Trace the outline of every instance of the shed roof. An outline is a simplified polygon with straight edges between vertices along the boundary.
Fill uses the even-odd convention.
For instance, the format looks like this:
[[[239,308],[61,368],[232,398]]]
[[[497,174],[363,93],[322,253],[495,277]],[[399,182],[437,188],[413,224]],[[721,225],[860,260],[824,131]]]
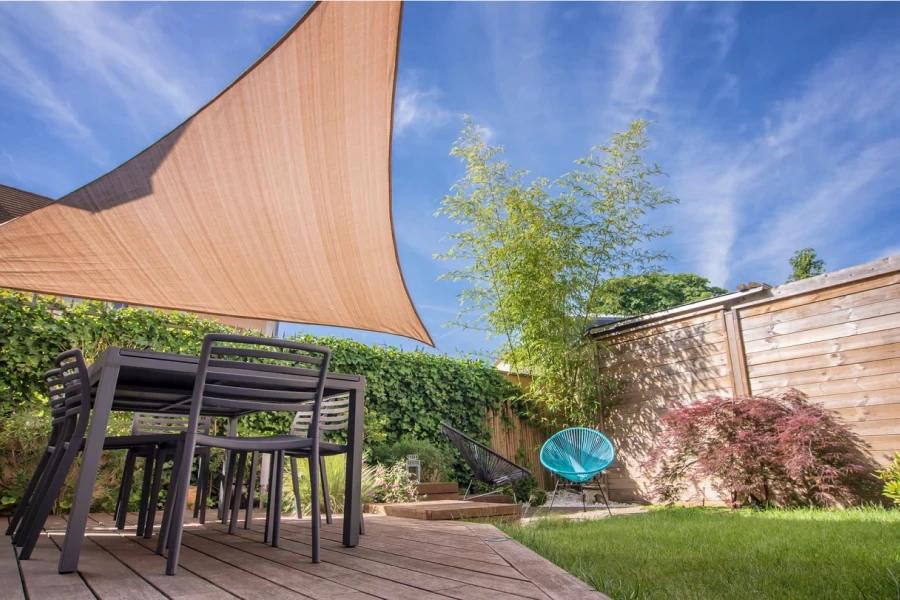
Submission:
[[[316,3],[279,42],[225,90],[173,131],[126,163],[46,207],[0,226],[0,287],[222,315],[339,326],[398,334],[433,344],[407,292],[398,261],[391,212],[391,136],[402,5],[398,2],[358,3]]]
[[[50,198],[12,187],[0,184],[0,224],[16,219],[45,206],[46,206],[54,201]]]

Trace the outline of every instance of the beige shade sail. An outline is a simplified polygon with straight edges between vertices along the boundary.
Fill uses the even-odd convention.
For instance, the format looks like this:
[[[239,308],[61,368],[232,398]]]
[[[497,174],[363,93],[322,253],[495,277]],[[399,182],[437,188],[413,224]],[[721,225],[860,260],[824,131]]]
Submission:
[[[277,45],[199,112],[142,153],[88,185],[39,210],[0,225],[0,287],[204,313],[346,327],[398,334],[434,345],[410,299],[400,269],[393,232],[390,171],[393,107],[402,5],[397,2],[330,2],[315,5]]]

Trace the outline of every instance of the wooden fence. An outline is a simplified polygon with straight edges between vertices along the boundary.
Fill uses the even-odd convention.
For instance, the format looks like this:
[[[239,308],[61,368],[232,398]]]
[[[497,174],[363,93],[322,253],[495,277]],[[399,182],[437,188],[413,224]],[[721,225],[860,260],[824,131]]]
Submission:
[[[491,446],[494,451],[530,470],[534,475],[539,485],[546,490],[551,490],[553,485],[550,474],[540,463],[539,454],[542,446],[549,436],[547,432],[538,427],[519,418],[510,408],[506,406],[501,410],[488,414],[485,425],[493,430],[493,434],[491,438]]]
[[[607,476],[612,499],[623,501],[649,501],[646,483],[639,467],[653,443],[659,419],[675,401],[690,401],[709,394],[745,395],[770,392],[792,387],[839,414],[869,446],[875,460],[884,465],[894,451],[900,451],[900,255],[773,288],[761,287],[618,323],[593,334],[609,351],[602,370],[623,383],[618,405],[603,427],[617,447],[618,460]],[[691,492],[687,500],[715,502],[719,499],[706,487]]]

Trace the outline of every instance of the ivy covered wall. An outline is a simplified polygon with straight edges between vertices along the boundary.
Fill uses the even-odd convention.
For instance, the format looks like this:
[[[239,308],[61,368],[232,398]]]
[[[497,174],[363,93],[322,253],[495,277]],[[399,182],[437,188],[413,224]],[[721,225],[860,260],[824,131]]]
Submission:
[[[89,301],[70,306],[56,299],[0,289],[0,417],[20,408],[38,405],[47,400],[40,375],[51,366],[51,358],[67,348],[81,347],[89,363],[110,345],[198,355],[204,335],[211,332],[236,332],[231,328],[187,314],[137,308],[114,309],[103,303]],[[393,347],[369,346],[348,339],[300,335],[295,339],[328,346],[333,352],[331,371],[364,375],[367,379],[366,406],[383,420],[388,443],[407,436],[442,443],[439,422],[444,420],[486,441],[491,433],[485,429],[485,417],[488,410],[518,396],[517,389],[486,363],[435,355],[420,351],[405,352]],[[243,427],[261,432],[280,428],[282,418],[290,420],[289,414],[277,419],[265,416],[248,419]]]

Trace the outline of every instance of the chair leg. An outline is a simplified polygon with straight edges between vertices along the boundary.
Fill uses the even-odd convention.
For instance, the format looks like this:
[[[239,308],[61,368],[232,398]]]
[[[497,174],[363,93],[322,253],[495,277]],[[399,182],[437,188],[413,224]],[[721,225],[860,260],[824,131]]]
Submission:
[[[233,535],[236,531],[238,515],[240,508],[240,504],[242,496],[244,476],[247,460],[247,452],[241,452],[238,461],[237,472],[235,480],[235,488],[232,500],[230,525],[229,526],[229,533]]]
[[[49,476],[52,472],[52,477],[41,496],[40,501],[34,512],[19,555],[20,560],[28,560],[39,538],[47,518],[51,512],[53,504],[59,493],[66,477],[80,449],[81,439],[74,438],[70,443],[61,457],[56,468],[47,473]]]
[[[178,562],[183,531],[183,519],[188,488],[190,482],[191,464],[195,451],[196,443],[196,432],[191,431],[186,435],[181,452],[181,459],[177,473],[177,496],[172,511],[172,519],[170,520],[169,551],[166,568],[166,575],[177,575]]]
[[[48,447],[42,455],[34,472],[17,507],[15,512],[10,521],[6,533],[7,536],[12,536],[16,531],[19,524],[26,512],[28,507],[33,501],[33,497],[39,483],[43,476],[52,454]]]
[[[302,507],[299,487],[299,483],[297,459],[296,457],[289,457],[290,467],[291,471],[292,485],[295,502],[296,516],[301,519],[302,516]]]
[[[171,525],[173,521],[177,499],[178,485],[181,472],[181,465],[183,457],[183,441],[181,439],[176,446],[167,494],[166,500],[163,511],[163,517],[157,543],[157,554],[163,556],[168,545],[170,533]]]
[[[474,481],[474,478],[470,478],[470,480],[466,491],[464,495],[464,500],[467,498],[471,490],[472,485]]]
[[[552,512],[553,504],[554,503],[558,490],[560,481],[558,477],[555,485],[553,494],[549,508]]]
[[[117,507],[115,528],[122,531],[125,527],[127,513],[129,508],[131,491],[133,486],[134,471],[136,463],[137,453],[136,449],[129,449],[127,454],[126,459],[122,482],[120,487],[119,500]]]
[[[264,536],[263,543],[270,544],[272,537],[272,527],[274,519],[274,511],[275,473],[276,453],[273,453],[269,465],[269,478],[267,486],[267,508],[264,532]]]
[[[144,456],[144,464],[138,521],[136,535],[141,538],[144,535],[150,499],[152,479],[153,479],[153,466],[158,452],[157,447],[152,447]]]
[[[320,466],[320,476],[322,484],[322,491],[326,515],[326,523],[330,525],[333,523],[330,495],[327,477],[326,465],[324,456],[320,456],[319,462]]]
[[[27,505],[20,522],[13,536],[13,544],[17,547],[22,547],[39,518],[38,516],[45,498],[50,492],[57,473],[62,467],[67,451],[61,442],[54,449],[46,467],[37,485],[31,502]],[[43,522],[37,525],[38,531],[43,526]],[[52,503],[55,499],[55,495],[51,500],[50,505],[52,510]]]
[[[283,495],[284,479],[283,473],[284,469],[285,454],[284,450],[277,453],[276,487],[276,492],[274,506],[274,517],[272,531],[272,546],[278,548],[280,543],[280,531],[281,509]]]
[[[197,462],[197,482],[195,498],[192,516],[195,520],[199,516],[200,502],[202,494],[202,487],[203,487],[201,475],[203,470],[203,459],[202,455],[196,456]]]
[[[312,520],[311,524],[312,544],[312,563],[320,563],[320,521],[321,517],[320,513],[319,486],[319,449],[318,444],[314,442],[309,462],[311,495],[311,512]]]
[[[144,539],[151,539],[155,522],[155,518],[158,507],[161,484],[161,478],[164,465],[167,459],[167,451],[162,449],[158,449],[156,455],[153,471],[153,475],[146,519],[146,523],[144,527]]]
[[[583,506],[583,512],[587,513],[586,512],[586,507],[585,494],[583,486],[581,488],[581,494]]]
[[[224,504],[224,510],[222,511],[221,522],[223,525],[228,522],[229,510],[232,494],[234,478],[234,472],[238,452],[233,451],[229,453],[229,458],[225,478],[223,506]]]
[[[251,466],[248,488],[249,492],[248,493],[249,497],[245,515],[244,529],[250,529],[252,521],[256,494],[257,471],[259,464],[259,452],[254,451],[252,455]]]
[[[609,502],[605,493],[603,492],[602,485],[598,488],[600,493],[603,498],[609,514],[609,516],[612,516],[611,509],[609,505]]]
[[[205,448],[202,454],[202,468],[199,474],[200,480],[197,486],[202,486],[198,491],[202,492],[200,504],[199,519],[199,524],[205,524],[207,507],[210,488],[210,470],[211,452],[210,448]]]
[[[364,514],[363,506],[361,502],[359,507],[360,513],[360,533],[361,535],[365,535]]]

